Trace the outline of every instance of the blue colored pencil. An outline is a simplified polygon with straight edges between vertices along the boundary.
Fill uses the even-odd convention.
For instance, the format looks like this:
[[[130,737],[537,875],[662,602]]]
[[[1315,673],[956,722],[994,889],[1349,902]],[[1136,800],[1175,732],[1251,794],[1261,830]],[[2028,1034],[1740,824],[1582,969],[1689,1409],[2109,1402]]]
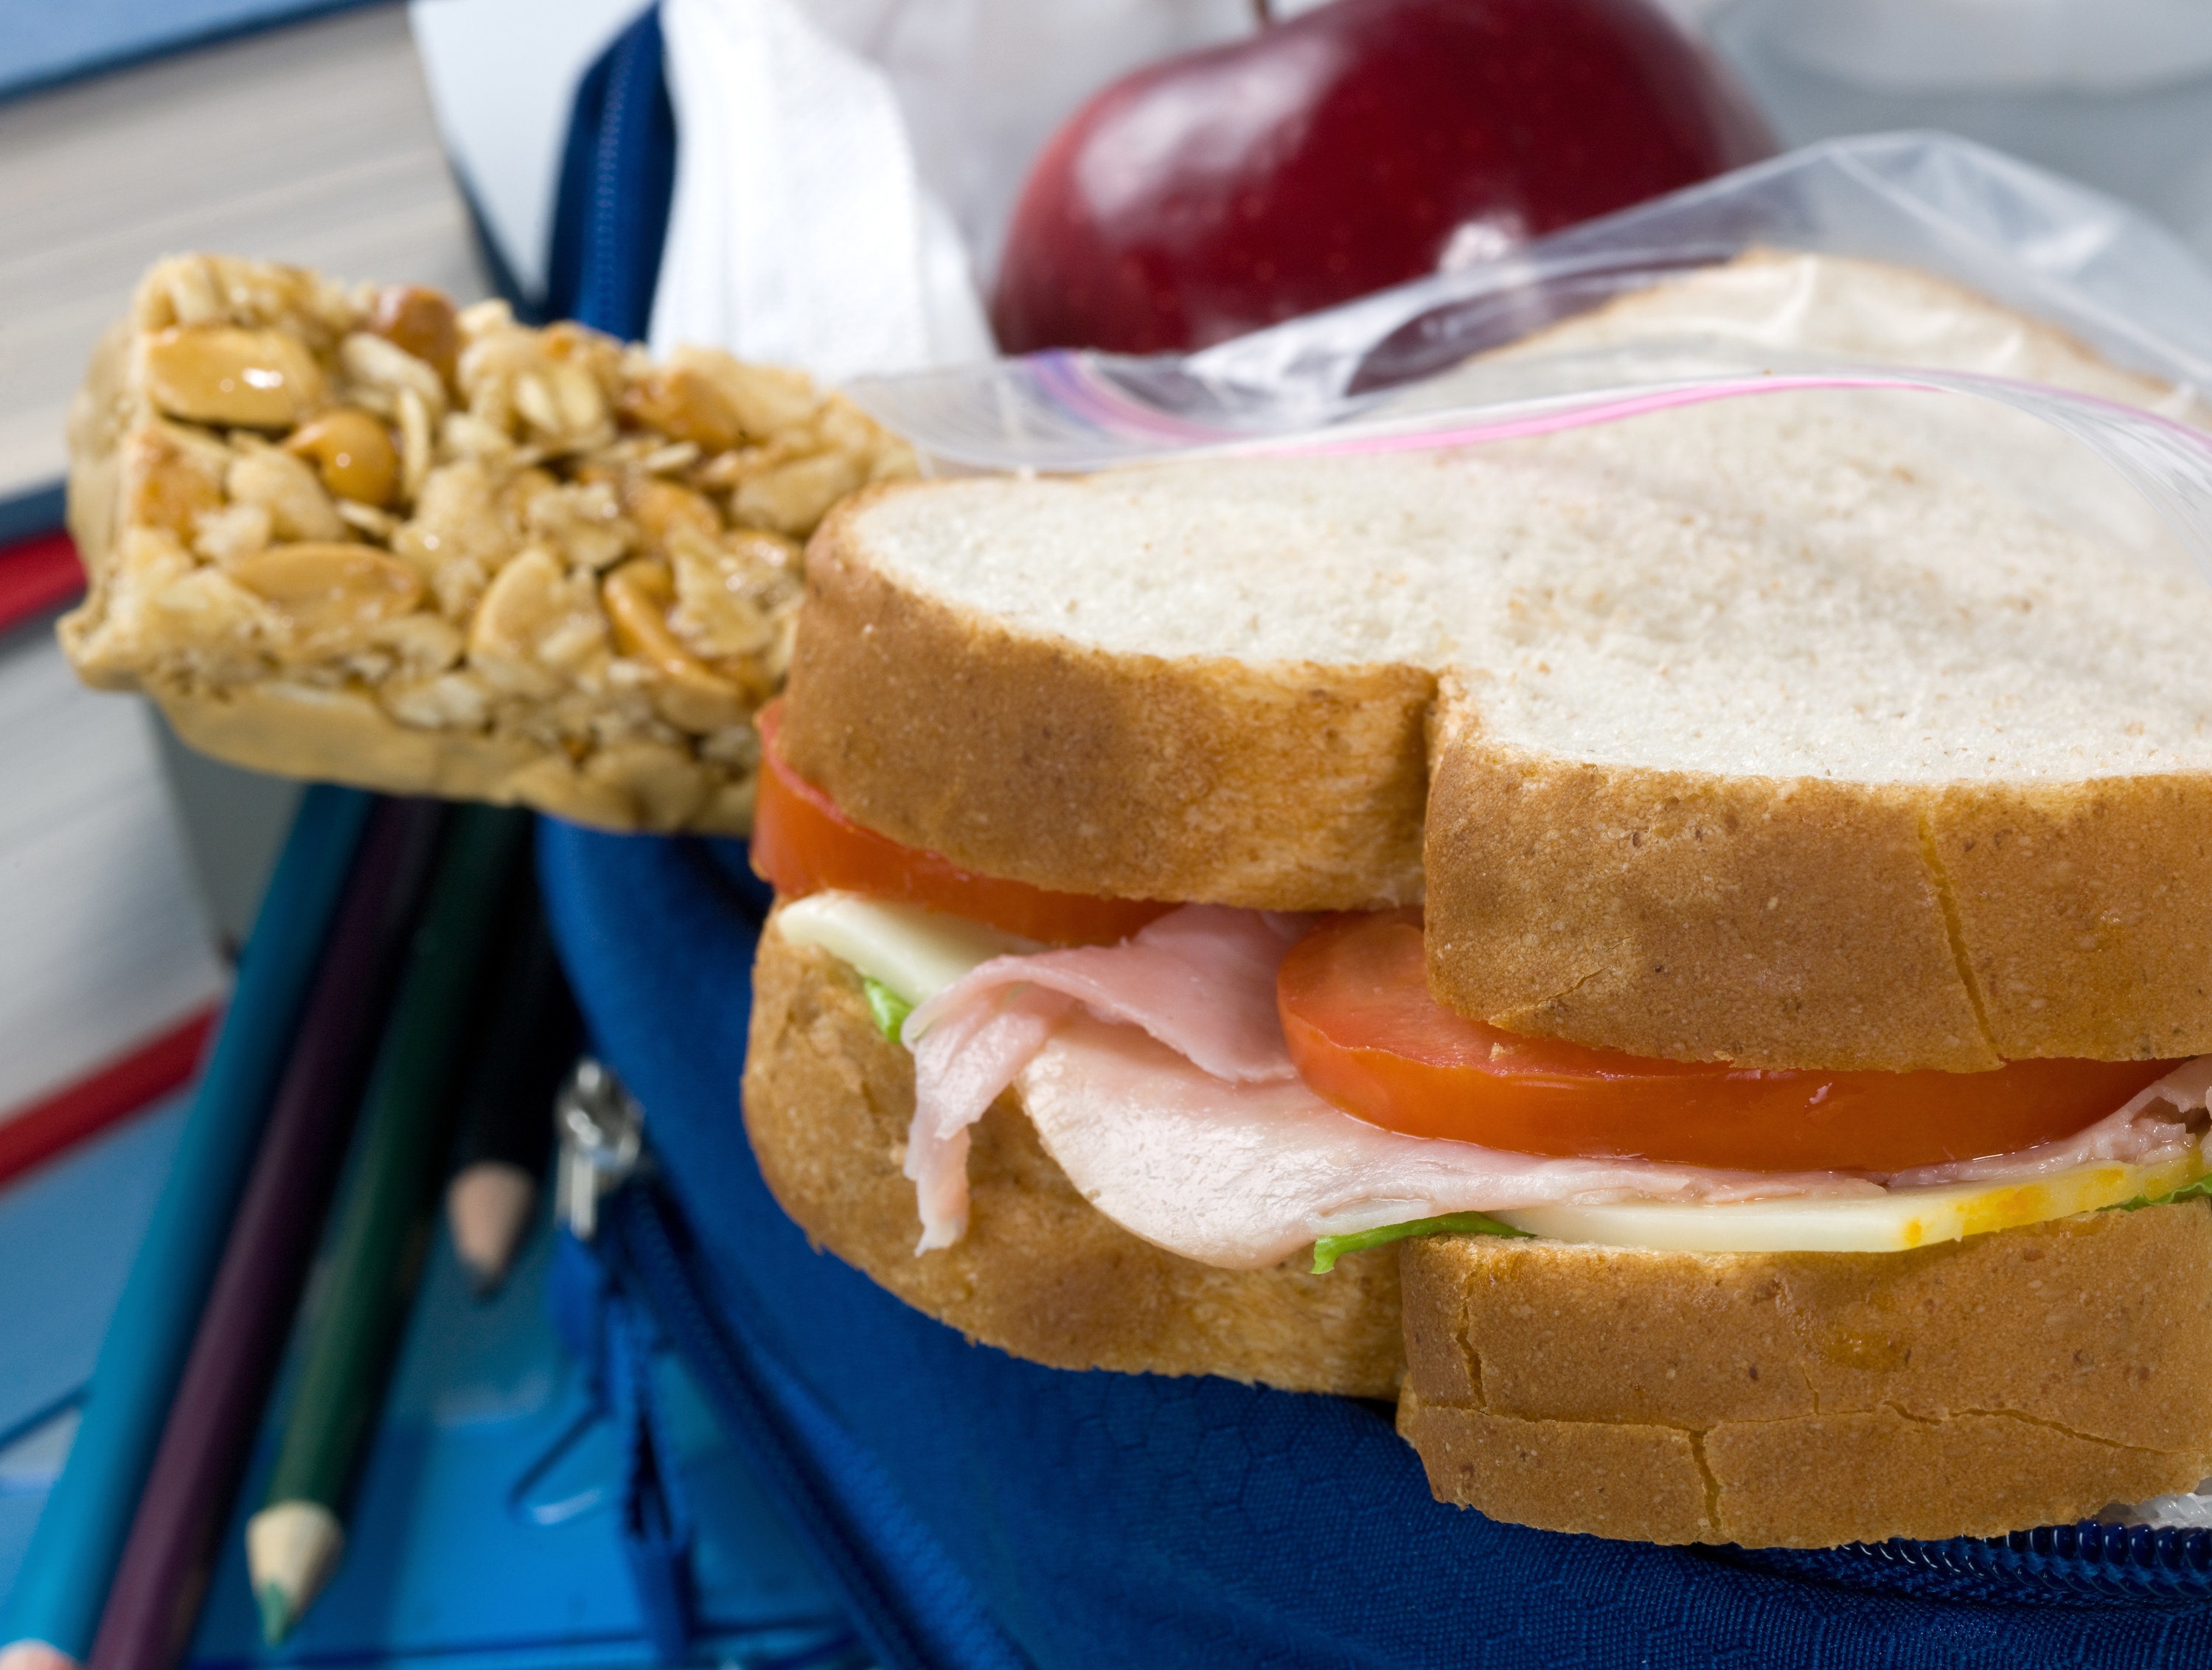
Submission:
[[[0,1620],[0,1670],[83,1659],[93,1635],[289,1049],[289,1043],[372,801],[358,792],[319,786],[307,792],[264,898],[161,1195],[104,1339],[69,1460],[45,1506]]]

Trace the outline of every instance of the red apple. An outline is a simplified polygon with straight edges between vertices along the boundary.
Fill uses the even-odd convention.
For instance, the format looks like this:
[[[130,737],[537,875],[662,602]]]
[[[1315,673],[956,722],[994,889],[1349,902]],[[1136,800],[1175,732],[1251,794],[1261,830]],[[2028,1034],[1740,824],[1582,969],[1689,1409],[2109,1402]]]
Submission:
[[[1648,0],[1334,0],[1241,42],[1152,65],[1109,88],[1080,109],[1041,154],[1016,207],[995,288],[992,320],[1005,352],[1069,345],[1146,353],[1199,347],[1466,260],[1498,253],[1532,236],[1650,197],[1772,154],[1774,143],[1753,105],[1717,60]]]

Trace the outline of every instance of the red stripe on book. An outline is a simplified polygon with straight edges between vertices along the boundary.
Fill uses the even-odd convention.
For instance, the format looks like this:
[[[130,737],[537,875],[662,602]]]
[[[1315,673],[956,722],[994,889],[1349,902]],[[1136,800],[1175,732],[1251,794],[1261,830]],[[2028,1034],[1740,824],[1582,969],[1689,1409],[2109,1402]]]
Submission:
[[[85,589],[85,576],[74,544],[66,533],[58,531],[0,549],[0,631],[76,599]]]
[[[212,1005],[130,1052],[0,1122],[0,1183],[145,1107],[187,1083],[195,1072],[218,1011]]]

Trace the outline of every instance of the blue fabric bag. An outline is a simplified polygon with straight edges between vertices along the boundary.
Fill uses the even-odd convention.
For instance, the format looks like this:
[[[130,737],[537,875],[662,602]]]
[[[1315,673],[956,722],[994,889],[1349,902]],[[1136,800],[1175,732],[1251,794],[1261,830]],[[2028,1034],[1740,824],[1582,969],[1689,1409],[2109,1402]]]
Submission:
[[[1054,1371],[1008,1357],[912,1310],[806,1240],[772,1200],[748,1150],[738,1114],[753,953],[768,899],[736,842],[605,835],[547,822],[538,851],[553,926],[599,1050],[644,1103],[655,1166],[602,1205],[599,1259],[684,1358],[882,1664],[897,1670],[1222,1667],[1590,1667],[1594,1670],[1713,1670],[1717,1667],[2172,1667],[2212,1663],[2212,1535],[2082,1525],[1983,1539],[1807,1552],[1672,1549],[1531,1531],[1437,1504],[1384,1406],[1196,1379]],[[629,338],[643,335],[667,218],[673,146],[656,19],[649,11],[617,39],[580,89],[556,229],[555,301],[587,323]]]

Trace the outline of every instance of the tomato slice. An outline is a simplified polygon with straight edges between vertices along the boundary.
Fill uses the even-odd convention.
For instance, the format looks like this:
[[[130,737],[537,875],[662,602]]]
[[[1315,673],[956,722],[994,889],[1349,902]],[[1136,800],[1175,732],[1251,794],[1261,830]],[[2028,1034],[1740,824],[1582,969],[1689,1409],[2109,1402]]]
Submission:
[[[1032,939],[1059,944],[1115,944],[1175,907],[1166,903],[1057,892],[964,870],[937,853],[907,846],[854,823],[822,792],[791,770],[776,752],[780,700],[760,713],[758,721],[763,744],[750,854],[755,871],[787,897],[838,888],[951,913]]]
[[[1628,1157],[1744,1170],[1863,1170],[1879,1173],[2024,1149],[2075,1133],[2176,1066],[2172,1061],[2019,1060],[1987,1072],[1738,1070],[1724,1064],[1673,1062],[1512,1035],[1449,1010],[1429,993],[1419,911],[1411,910],[1328,917],[1291,950],[1279,974],[1279,1003],[1292,1058],[1307,1084],[1332,1103],[1384,1128],[1519,1152],[1561,1157]]]

